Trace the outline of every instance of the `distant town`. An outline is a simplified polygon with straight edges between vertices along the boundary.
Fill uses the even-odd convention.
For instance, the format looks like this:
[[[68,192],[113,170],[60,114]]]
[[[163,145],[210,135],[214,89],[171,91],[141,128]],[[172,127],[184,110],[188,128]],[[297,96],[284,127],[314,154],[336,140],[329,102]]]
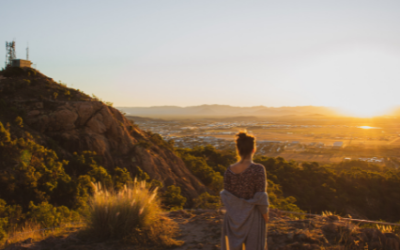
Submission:
[[[279,124],[275,122],[261,121],[233,121],[225,122],[209,120],[166,120],[135,117],[131,118],[140,128],[159,134],[167,141],[173,140],[176,147],[191,148],[198,146],[202,146],[211,145],[218,149],[224,149],[235,150],[234,143],[235,135],[238,131],[246,129],[257,137],[257,154],[271,156],[278,156],[285,154],[295,159],[301,155],[301,159],[308,155],[319,156],[321,161],[327,161],[326,154],[335,155],[335,157],[330,157],[328,161],[332,160],[336,161],[359,160],[374,163],[384,163],[386,158],[379,154],[370,155],[370,153],[362,154],[363,151],[369,148],[379,146],[386,146],[390,145],[395,146],[400,142],[399,132],[391,130],[387,131],[377,127],[350,125],[345,125]],[[344,153],[354,148],[359,149],[358,153]]]

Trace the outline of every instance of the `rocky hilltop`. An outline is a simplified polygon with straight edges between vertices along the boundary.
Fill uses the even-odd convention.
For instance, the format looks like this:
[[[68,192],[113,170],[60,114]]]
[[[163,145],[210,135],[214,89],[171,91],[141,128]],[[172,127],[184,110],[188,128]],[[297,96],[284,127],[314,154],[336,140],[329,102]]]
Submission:
[[[24,130],[41,138],[39,143],[52,148],[56,147],[58,155],[68,160],[75,152],[92,151],[96,152],[105,168],[111,170],[117,167],[125,168],[135,176],[138,167],[147,173],[151,178],[162,182],[165,186],[176,185],[181,187],[183,195],[187,197],[189,202],[201,193],[205,191],[205,187],[188,170],[181,159],[175,155],[171,146],[156,135],[141,130],[116,109],[95,97],[90,97],[78,90],[69,88],[64,84],[55,82],[50,78],[33,69],[12,68],[3,73],[3,77],[0,80],[1,106],[8,110],[19,114],[23,121]]]

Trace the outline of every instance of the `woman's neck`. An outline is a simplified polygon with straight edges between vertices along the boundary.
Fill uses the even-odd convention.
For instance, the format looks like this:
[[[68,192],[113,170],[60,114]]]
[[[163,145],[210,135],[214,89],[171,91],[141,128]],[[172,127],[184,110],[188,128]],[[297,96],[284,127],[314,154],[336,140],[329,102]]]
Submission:
[[[247,157],[249,158],[244,158],[240,159],[240,161],[238,162],[243,163],[251,163],[252,161],[252,157]]]

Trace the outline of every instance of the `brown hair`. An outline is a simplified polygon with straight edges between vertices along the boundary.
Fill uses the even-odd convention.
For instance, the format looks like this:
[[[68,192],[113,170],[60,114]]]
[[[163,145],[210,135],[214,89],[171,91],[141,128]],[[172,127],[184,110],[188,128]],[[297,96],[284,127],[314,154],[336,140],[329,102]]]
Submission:
[[[244,158],[250,155],[252,155],[251,154],[255,148],[255,137],[251,135],[247,134],[247,132],[246,131],[242,131],[237,134],[236,135],[236,146],[238,153],[241,158]]]

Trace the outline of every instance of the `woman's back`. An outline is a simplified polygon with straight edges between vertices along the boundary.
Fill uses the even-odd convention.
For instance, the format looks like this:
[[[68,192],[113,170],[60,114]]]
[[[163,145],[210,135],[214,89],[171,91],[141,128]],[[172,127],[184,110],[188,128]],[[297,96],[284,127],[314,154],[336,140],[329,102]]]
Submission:
[[[266,178],[265,169],[263,165],[254,163],[251,163],[248,168],[239,173],[235,173],[229,168],[225,171],[224,178],[224,189],[231,193],[237,197],[245,199],[249,199],[253,198],[254,194],[257,192],[266,192]]]

